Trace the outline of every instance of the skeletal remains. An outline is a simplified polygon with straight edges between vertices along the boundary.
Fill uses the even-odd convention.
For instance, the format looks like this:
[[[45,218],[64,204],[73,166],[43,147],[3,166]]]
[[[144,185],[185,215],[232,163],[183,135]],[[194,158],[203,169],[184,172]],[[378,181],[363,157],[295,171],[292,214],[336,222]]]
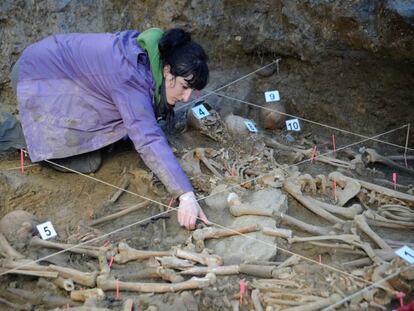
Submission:
[[[294,154],[298,158],[312,156],[312,149],[305,149],[300,146],[288,146],[271,139],[264,139],[267,147],[259,149],[277,169],[271,173],[271,179],[264,176],[255,184],[251,183],[251,187],[272,187],[281,188],[294,199],[328,225],[315,225],[298,218],[269,209],[253,208],[244,202],[233,192],[228,197],[227,213],[234,217],[262,216],[280,220],[285,228],[270,228],[253,223],[238,227],[226,228],[206,227],[195,230],[187,247],[175,247],[165,250],[138,250],[123,242],[105,247],[90,246],[44,241],[32,236],[36,220],[29,215],[25,215],[25,221],[13,229],[15,239],[0,232],[0,255],[6,259],[0,261],[1,271],[35,277],[45,286],[55,286],[69,292],[71,297],[42,296],[42,302],[51,307],[57,307],[56,302],[70,302],[74,309],[102,310],[98,305],[105,295],[112,295],[115,290],[154,293],[161,293],[201,289],[220,282],[219,276],[249,276],[255,278],[250,284],[252,306],[257,310],[317,310],[341,300],[344,296],[388,275],[406,265],[395,257],[393,248],[398,241],[390,241],[374,229],[379,226],[390,228],[410,229],[414,228],[414,196],[333,172],[327,176],[319,175],[315,177],[286,169],[275,161],[273,149]],[[336,262],[336,267],[347,270],[348,274],[336,273],[306,262],[298,256],[292,256],[281,263],[258,264],[254,263],[226,264],[220,256],[205,248],[205,242],[210,239],[224,239],[236,235],[258,232],[285,240],[288,244],[311,243],[324,253],[345,252],[355,257],[348,262]],[[226,182],[236,177],[261,176],[263,167],[255,167],[260,157],[240,158],[231,162],[226,150],[217,151],[210,148],[196,148],[186,153],[183,158],[195,176],[204,170],[217,181]],[[43,262],[36,264],[25,256],[22,245],[32,248],[66,250],[77,256],[86,256],[99,263],[88,271],[81,271],[73,267]],[[381,309],[380,304],[388,303],[396,290],[411,290],[413,275],[409,270],[350,303],[349,310],[358,310],[366,306]],[[229,138],[226,133],[230,121],[222,122],[216,111],[210,110],[212,116],[201,122],[194,119],[192,126],[202,131],[209,137],[222,142]],[[9,296],[0,298],[0,302],[24,311],[39,303],[23,291],[12,290]],[[355,163],[337,159],[329,156],[318,156],[318,161],[344,169],[355,169]],[[93,226],[125,215],[140,208],[147,207],[148,203],[141,203],[123,211],[91,221]],[[134,273],[122,273],[118,271],[125,265],[141,264]],[[370,161],[384,160],[371,150],[365,149],[365,157]],[[241,121],[234,116],[228,119],[238,126]],[[125,301],[125,310],[130,310],[133,302]],[[108,263],[112,259],[117,267],[109,270]],[[158,280],[151,283],[136,281],[151,279]],[[15,297],[20,297],[20,304],[14,302]],[[116,202],[117,192],[110,201]],[[31,305],[24,305],[22,301],[29,301]],[[88,289],[79,290],[82,285]],[[319,284],[318,277],[324,279]],[[333,182],[336,186],[334,196]]]

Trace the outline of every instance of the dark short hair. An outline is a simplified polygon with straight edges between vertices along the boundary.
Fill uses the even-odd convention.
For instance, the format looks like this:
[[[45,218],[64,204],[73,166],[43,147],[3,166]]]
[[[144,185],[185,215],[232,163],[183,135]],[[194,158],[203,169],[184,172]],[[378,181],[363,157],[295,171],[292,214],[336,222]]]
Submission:
[[[209,76],[209,70],[207,64],[208,58],[203,48],[197,43],[191,40],[191,34],[179,28],[174,28],[165,32],[158,45],[160,54],[160,58],[163,66],[168,65],[171,67],[170,71],[172,75],[176,76],[187,77],[191,75],[191,79],[185,79],[191,88],[199,90],[203,89],[207,84]]]

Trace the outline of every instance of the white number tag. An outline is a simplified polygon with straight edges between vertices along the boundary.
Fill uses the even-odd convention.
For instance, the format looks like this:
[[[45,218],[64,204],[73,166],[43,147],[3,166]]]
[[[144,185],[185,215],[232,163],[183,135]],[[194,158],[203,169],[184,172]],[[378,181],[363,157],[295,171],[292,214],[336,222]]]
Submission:
[[[49,221],[42,224],[37,225],[37,230],[38,230],[40,234],[42,239],[45,240],[49,239],[57,235],[55,230],[51,222]]]
[[[268,102],[279,101],[280,99],[279,93],[276,89],[275,91],[271,91],[265,92],[265,98],[266,102]]]
[[[203,104],[201,104],[197,106],[192,108],[193,115],[198,119],[201,119],[209,115],[210,114],[206,108],[205,108]]]
[[[258,131],[254,124],[250,121],[249,120],[245,120],[244,122],[247,128],[250,132],[257,133]]]
[[[414,262],[414,250],[413,250],[407,246],[404,246],[401,248],[394,252],[400,257],[405,260],[411,264],[413,264]]]
[[[299,131],[301,130],[299,120],[297,119],[291,119],[286,121],[286,126],[289,131]]]

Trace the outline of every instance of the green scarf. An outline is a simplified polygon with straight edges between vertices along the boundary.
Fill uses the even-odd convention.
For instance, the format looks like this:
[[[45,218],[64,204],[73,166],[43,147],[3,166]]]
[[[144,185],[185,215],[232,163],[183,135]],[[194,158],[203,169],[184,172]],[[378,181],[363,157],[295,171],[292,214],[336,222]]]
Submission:
[[[157,28],[150,28],[139,35],[137,39],[138,43],[142,49],[146,51],[149,57],[150,65],[152,74],[155,81],[156,86],[155,93],[155,99],[157,106],[160,102],[160,91],[163,79],[162,69],[159,55],[158,44],[160,40],[164,33],[161,29]]]

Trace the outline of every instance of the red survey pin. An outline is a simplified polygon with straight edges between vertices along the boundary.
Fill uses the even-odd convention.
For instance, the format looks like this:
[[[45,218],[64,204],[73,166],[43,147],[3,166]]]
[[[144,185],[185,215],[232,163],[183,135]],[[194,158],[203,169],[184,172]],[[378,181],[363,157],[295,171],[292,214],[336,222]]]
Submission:
[[[311,161],[309,162],[314,163],[316,155],[316,152],[317,146],[315,145],[312,150]]]
[[[111,256],[110,260],[108,264],[109,268],[111,269],[112,266],[114,261],[114,256]]]
[[[394,188],[394,190],[396,190],[397,178],[397,174],[398,173],[394,172],[392,174],[392,180]]]
[[[110,240],[105,240],[103,246],[106,247],[110,244]]]
[[[243,280],[242,279],[239,283],[239,295],[240,305],[242,305],[243,298],[246,291],[247,285],[247,283]]]
[[[396,296],[399,300],[400,302],[400,306],[402,307],[404,306],[404,302],[403,300],[406,295],[404,292],[398,292],[397,291]]]
[[[23,149],[20,149],[20,156],[21,172],[22,177],[24,174],[24,153]]]

